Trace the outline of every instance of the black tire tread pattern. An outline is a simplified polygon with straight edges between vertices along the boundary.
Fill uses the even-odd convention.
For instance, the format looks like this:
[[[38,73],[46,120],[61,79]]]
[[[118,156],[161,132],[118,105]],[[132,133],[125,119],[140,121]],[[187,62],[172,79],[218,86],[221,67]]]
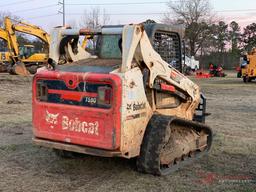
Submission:
[[[206,125],[198,122],[182,119],[172,116],[166,116],[158,114],[154,114],[151,118],[146,129],[141,147],[140,155],[137,159],[137,170],[140,172],[147,173],[160,176],[169,174],[188,164],[192,163],[194,160],[198,159],[204,155],[210,150],[212,143],[212,132],[210,128]],[[205,151],[196,153],[194,157],[189,158],[172,166],[166,168],[162,168],[160,164],[160,154],[163,146],[165,142],[165,136],[167,129],[171,126],[170,124],[174,121],[183,126],[190,127],[200,132],[202,129],[208,133],[207,147]]]
[[[153,115],[146,129],[142,143],[140,155],[137,160],[137,167],[138,171],[145,173],[149,173],[155,175],[161,175],[160,166],[160,160],[159,158],[162,145],[165,135],[167,129],[170,121],[170,117],[156,114],[157,115]]]

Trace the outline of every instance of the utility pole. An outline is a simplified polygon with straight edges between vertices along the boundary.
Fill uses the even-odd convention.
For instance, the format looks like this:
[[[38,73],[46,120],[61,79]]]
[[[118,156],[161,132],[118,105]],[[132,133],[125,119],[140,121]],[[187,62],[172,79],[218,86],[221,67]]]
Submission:
[[[63,26],[65,26],[65,0],[63,0]]]
[[[59,1],[59,4],[62,5],[62,11],[59,11],[60,15],[61,13],[63,17],[63,26],[65,26],[65,0],[62,0],[62,1],[63,2]]]

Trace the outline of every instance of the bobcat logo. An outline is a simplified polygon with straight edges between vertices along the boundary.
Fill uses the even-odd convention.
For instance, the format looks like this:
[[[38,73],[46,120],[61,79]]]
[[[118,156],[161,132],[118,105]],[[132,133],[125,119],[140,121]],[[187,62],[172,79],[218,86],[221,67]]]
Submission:
[[[57,125],[58,121],[57,119],[59,115],[59,113],[55,114],[49,113],[46,109],[46,118],[45,116],[46,122],[48,122],[50,125],[51,123],[50,128],[54,128],[54,125]]]

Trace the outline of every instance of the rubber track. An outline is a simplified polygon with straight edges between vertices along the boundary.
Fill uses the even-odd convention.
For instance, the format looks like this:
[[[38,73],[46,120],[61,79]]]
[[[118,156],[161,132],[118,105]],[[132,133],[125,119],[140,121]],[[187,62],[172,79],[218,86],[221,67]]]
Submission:
[[[137,167],[138,171],[155,175],[165,175],[169,174],[186,165],[192,163],[196,159],[200,158],[200,157],[208,152],[211,146],[212,140],[212,133],[210,128],[203,124],[192,121],[188,121],[171,116],[167,116],[155,114],[150,120],[145,132],[143,142],[141,148],[140,156],[137,159]],[[208,148],[204,152],[200,152],[193,157],[194,158],[189,158],[174,165],[169,168],[163,169],[160,168],[160,152],[162,148],[164,138],[165,138],[166,129],[169,128],[170,123],[175,120],[180,124],[185,125],[192,125],[198,129],[204,128],[209,134],[208,139]]]

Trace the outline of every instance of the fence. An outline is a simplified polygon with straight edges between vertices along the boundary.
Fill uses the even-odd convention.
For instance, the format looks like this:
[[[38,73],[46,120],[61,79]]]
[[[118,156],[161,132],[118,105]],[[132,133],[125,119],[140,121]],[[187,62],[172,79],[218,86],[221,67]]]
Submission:
[[[230,70],[234,70],[238,65],[239,67],[240,61],[240,56],[235,56],[231,53],[213,53],[210,55],[201,56],[199,59],[200,65],[201,70],[202,69],[209,69],[209,64],[211,63],[218,66],[219,65],[220,65],[224,68],[222,69]]]

